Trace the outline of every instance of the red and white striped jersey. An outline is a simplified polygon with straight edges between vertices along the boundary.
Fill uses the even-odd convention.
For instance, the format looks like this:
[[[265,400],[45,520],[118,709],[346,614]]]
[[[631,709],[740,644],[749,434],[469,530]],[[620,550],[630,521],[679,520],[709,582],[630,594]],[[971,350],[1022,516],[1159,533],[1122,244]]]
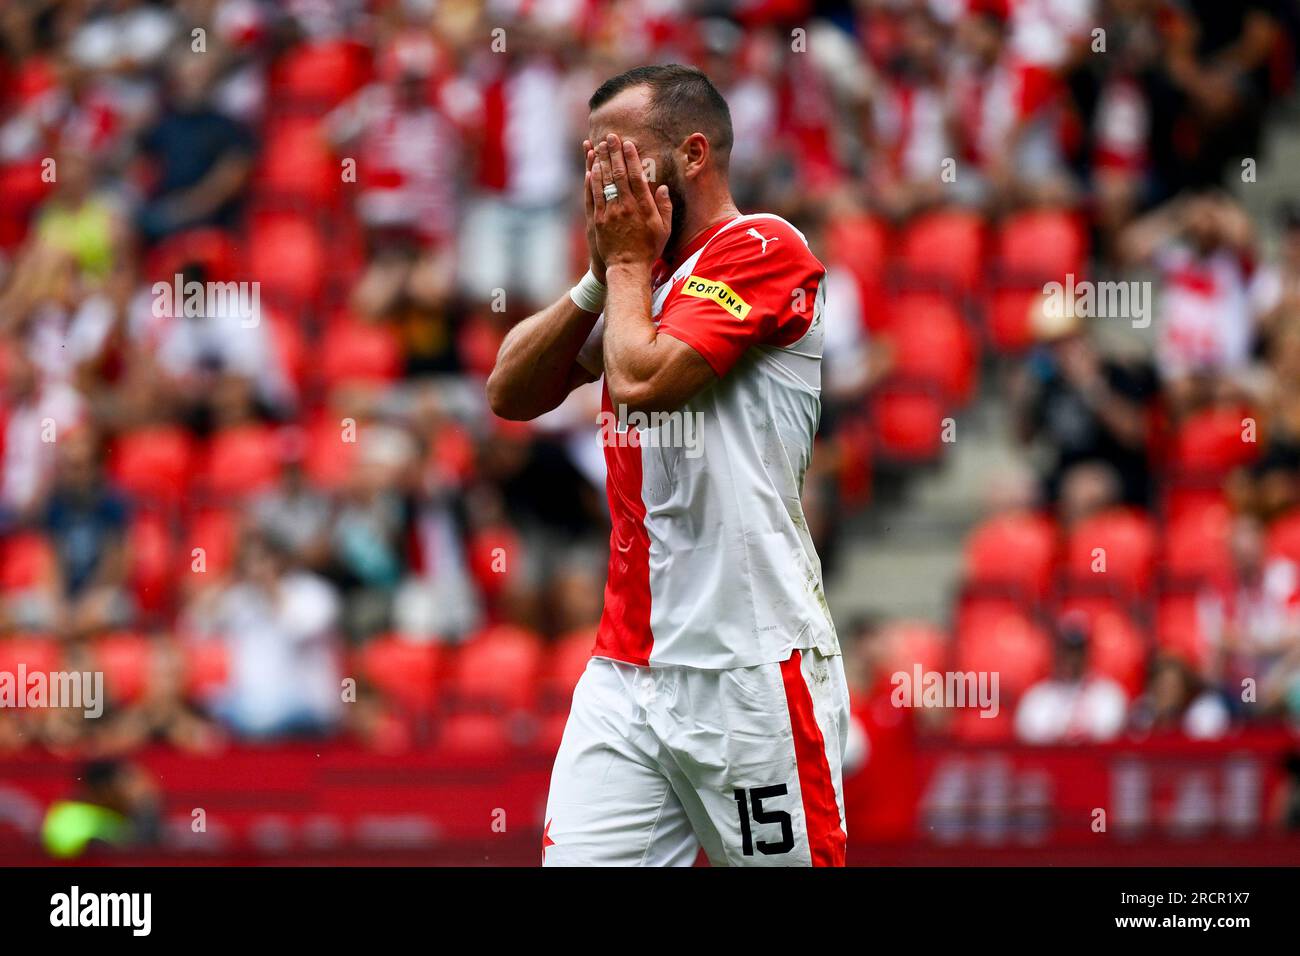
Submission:
[[[567,159],[571,151],[569,127],[565,123],[565,90],[561,72],[545,58],[535,58],[502,72],[480,85],[480,140],[476,185],[482,192],[520,206],[540,206],[558,203],[568,194],[572,169]]]
[[[609,575],[594,654],[636,664],[730,668],[784,661],[794,649],[817,648],[829,656],[840,652],[823,591],[821,569],[801,506],[801,494],[820,414],[824,268],[799,232],[777,215],[739,216],[710,229],[693,241],[676,264],[663,264],[656,270],[651,309],[659,331],[692,346],[711,366],[719,378],[675,413],[608,427],[617,413],[605,388],[603,439],[612,527]],[[578,359],[593,373],[601,372],[602,315]]]

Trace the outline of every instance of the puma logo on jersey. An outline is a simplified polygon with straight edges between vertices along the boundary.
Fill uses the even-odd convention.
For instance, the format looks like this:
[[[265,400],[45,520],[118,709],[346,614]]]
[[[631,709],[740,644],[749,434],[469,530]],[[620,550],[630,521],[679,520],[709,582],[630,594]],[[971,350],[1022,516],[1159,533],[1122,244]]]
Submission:
[[[761,254],[765,254],[767,244],[772,241],[777,241],[781,237],[764,237],[754,228],[750,228],[747,232],[747,234],[759,239],[762,244]]]
[[[737,318],[743,321],[751,310],[751,306],[725,283],[692,275],[687,278],[682,290],[684,294],[703,299],[714,301]]]

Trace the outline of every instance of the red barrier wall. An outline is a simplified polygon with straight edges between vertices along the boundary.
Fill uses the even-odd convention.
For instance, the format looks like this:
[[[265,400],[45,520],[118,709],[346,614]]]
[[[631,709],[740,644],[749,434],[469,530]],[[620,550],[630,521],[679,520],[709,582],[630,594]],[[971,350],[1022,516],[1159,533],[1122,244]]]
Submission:
[[[970,747],[924,742],[903,771],[891,778],[861,774],[846,781],[850,818],[850,861],[861,864],[1300,864],[1300,834],[1285,834],[1276,822],[1287,786],[1282,759],[1297,744],[1294,737],[1278,732],[1247,735],[1212,743],[1166,740],[1070,748]],[[535,865],[551,756],[529,752],[506,762],[424,751],[395,755],[374,754],[345,744],[234,748],[214,757],[194,757],[159,748],[137,755],[164,796],[166,825],[161,848],[128,854],[97,852],[83,863],[368,863]],[[0,865],[45,863],[38,841],[39,823],[50,801],[73,794],[78,763],[44,754],[27,754],[0,764]],[[202,810],[207,829],[194,833],[195,810]],[[911,813],[895,812],[902,796]],[[883,803],[896,809],[876,814]]]

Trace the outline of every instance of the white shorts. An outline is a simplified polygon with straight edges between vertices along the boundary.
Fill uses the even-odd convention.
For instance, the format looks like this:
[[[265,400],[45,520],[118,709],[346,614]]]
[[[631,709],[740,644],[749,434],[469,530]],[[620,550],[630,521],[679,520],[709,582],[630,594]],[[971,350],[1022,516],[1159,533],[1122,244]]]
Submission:
[[[787,662],[724,670],[668,666],[643,667],[604,658],[592,658],[578,683],[552,777],[542,837],[544,866],[691,866],[702,846],[713,866],[843,866],[846,840],[840,769],[848,727],[848,694],[841,657],[797,650]]]

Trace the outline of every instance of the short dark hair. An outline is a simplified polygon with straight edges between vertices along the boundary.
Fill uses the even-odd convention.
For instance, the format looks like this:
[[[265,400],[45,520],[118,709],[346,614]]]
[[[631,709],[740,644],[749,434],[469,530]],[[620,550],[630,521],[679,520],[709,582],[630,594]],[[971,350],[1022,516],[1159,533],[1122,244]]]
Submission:
[[[675,145],[695,131],[704,132],[712,148],[723,155],[728,155],[733,144],[733,131],[730,112],[726,101],[705,74],[696,68],[673,64],[636,67],[607,80],[594,92],[589,101],[589,110],[595,110],[625,90],[645,85],[651,90],[651,107],[648,124]]]

